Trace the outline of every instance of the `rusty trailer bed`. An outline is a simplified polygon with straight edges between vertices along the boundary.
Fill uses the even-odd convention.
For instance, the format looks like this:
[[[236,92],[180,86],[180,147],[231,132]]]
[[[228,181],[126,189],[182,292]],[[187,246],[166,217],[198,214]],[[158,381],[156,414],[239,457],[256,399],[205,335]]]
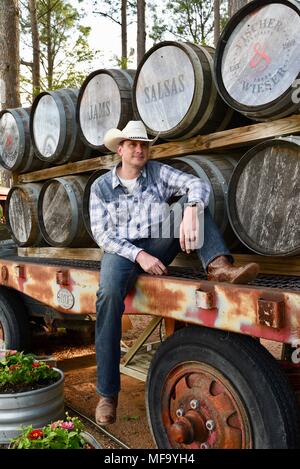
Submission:
[[[127,296],[125,314],[145,314],[207,327],[236,332],[270,340],[297,345],[300,341],[300,277],[260,275],[253,283],[246,285],[235,285],[224,283],[215,283],[207,281],[204,272],[189,268],[168,267],[168,275],[158,277],[145,274],[140,275],[134,288]],[[20,257],[16,255],[7,255],[0,258],[0,284],[14,289],[66,315],[94,315],[96,294],[99,280],[100,262],[92,261],[58,260],[52,259]]]

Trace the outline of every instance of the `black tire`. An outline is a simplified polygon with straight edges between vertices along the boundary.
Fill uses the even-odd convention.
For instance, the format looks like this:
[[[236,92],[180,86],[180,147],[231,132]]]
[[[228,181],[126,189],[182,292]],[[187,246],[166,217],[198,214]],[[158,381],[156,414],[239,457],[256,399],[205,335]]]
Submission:
[[[268,351],[258,341],[246,336],[200,327],[186,327],[177,331],[162,344],[154,356],[148,374],[146,388],[146,402],[148,419],[154,440],[159,448],[228,448],[294,448],[299,446],[299,411],[294,394],[278,364]],[[206,425],[208,418],[214,420],[214,436],[211,432],[199,441],[195,436],[191,447],[189,441],[179,439],[174,429],[178,432],[178,422],[184,420],[175,412],[179,403],[184,416],[195,415],[195,410],[191,409],[192,398],[198,405],[195,423],[200,413],[203,423],[202,431],[207,432]],[[220,398],[225,396],[235,410],[237,415],[241,415],[239,431],[243,438],[237,446],[229,439],[224,446],[217,446],[217,442],[224,441],[226,431],[236,431],[229,427],[227,417],[222,415],[223,410],[219,400],[220,416],[216,410],[215,401],[216,397]],[[208,382],[215,383],[215,387],[221,389],[220,395],[212,393],[211,388],[207,385],[208,393],[202,393],[200,384],[205,382],[206,376]],[[210,414],[208,409],[214,409]],[[199,431],[198,426],[194,434]],[[175,434],[177,439],[172,439]]]
[[[14,290],[4,287],[0,287],[0,337],[3,341],[6,349],[12,349],[20,351],[24,351],[28,350],[30,341],[30,335],[29,318],[27,310],[21,296]]]

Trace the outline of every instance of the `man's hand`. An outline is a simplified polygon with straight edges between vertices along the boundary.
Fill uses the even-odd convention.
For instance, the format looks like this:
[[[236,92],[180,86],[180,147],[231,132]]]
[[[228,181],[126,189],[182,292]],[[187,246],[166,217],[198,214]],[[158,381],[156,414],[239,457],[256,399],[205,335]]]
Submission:
[[[158,275],[162,275],[167,273],[167,269],[161,261],[157,258],[151,255],[144,251],[140,251],[137,256],[135,260],[141,267],[144,271],[150,274]]]
[[[199,225],[198,208],[197,206],[193,207],[187,206],[185,209],[183,219],[180,225],[180,243],[181,249],[189,254],[192,251],[198,248],[199,242]]]

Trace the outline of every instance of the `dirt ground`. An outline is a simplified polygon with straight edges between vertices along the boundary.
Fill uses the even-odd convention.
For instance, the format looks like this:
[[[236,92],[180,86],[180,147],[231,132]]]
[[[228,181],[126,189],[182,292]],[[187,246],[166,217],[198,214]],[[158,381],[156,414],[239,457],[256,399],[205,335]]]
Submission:
[[[66,404],[93,419],[98,399],[96,392],[96,380],[95,351],[93,342],[90,337],[89,343],[81,344],[87,341],[87,336],[82,337],[78,334],[67,335],[59,333],[52,335],[43,333],[34,335],[33,351],[40,355],[51,355],[57,362],[57,366],[65,372],[65,396]],[[121,375],[121,382],[122,390],[119,397],[118,418],[116,424],[106,427],[108,431],[132,448],[142,448],[149,449],[155,447],[150,431],[147,420],[144,396],[145,383],[125,375]],[[130,346],[135,339],[144,329],[152,317],[142,316],[131,316],[132,327],[122,334],[123,345]],[[278,359],[281,352],[281,345],[274,342],[263,341],[263,345]],[[158,329],[149,337],[148,342],[159,341],[159,331]]]
[[[80,337],[80,334],[72,333],[67,335],[60,331],[55,334],[35,333],[33,337],[33,352],[39,355],[45,355],[53,357],[56,361],[58,367],[65,372],[65,397],[66,403],[94,420],[94,413],[98,400],[96,392],[96,375],[95,348],[92,340],[87,341],[87,337]],[[121,386],[122,390],[119,396],[118,415],[117,422],[113,425],[106,427],[108,431],[132,448],[156,448],[148,426],[144,396],[145,383],[129,376],[121,375]],[[148,316],[131,316],[132,327],[124,332],[122,337],[123,345],[130,346],[152,318]],[[148,342],[159,341],[159,331],[157,330],[149,337]],[[91,342],[81,346],[81,342]]]

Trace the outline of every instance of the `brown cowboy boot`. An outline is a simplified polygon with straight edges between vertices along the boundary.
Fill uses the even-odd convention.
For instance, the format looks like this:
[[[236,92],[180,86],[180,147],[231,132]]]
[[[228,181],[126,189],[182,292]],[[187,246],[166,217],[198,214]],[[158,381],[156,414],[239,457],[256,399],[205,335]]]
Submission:
[[[112,424],[116,421],[116,413],[118,401],[118,396],[110,397],[105,397],[101,396],[97,405],[95,413],[95,419],[97,424],[103,426],[107,425]]]
[[[255,263],[250,263],[245,265],[241,267],[234,267],[226,256],[219,256],[212,261],[208,266],[207,273],[208,271],[208,280],[219,282],[226,282],[236,284],[244,284],[250,282],[256,278],[259,272],[259,265]]]

